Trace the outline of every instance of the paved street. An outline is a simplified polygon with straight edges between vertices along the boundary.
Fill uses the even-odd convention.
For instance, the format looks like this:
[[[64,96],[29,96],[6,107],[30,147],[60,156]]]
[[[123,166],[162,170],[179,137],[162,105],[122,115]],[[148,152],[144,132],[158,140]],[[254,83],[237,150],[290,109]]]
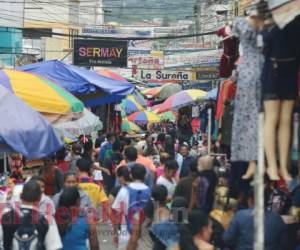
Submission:
[[[98,230],[99,234],[98,234],[100,245],[100,249],[103,250],[115,250],[117,249],[113,246],[112,241],[111,232],[112,234],[112,226],[110,225],[104,224],[100,224],[102,225],[98,225]]]

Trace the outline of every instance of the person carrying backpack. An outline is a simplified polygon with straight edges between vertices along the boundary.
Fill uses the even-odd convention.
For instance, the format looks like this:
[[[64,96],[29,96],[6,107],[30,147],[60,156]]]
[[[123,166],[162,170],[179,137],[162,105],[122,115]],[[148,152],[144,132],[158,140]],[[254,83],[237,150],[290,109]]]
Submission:
[[[133,182],[126,186],[122,187],[117,196],[111,208],[118,212],[119,224],[121,224],[121,228],[122,242],[119,238],[119,249],[126,249],[126,245],[129,239],[131,232],[133,224],[138,220],[142,220],[143,215],[142,214],[143,210],[147,203],[150,199],[151,195],[151,190],[145,183],[144,185],[144,180],[146,175],[146,171],[145,167],[139,164],[135,164],[131,169],[131,174]]]
[[[39,184],[34,180],[30,180],[25,183],[21,197],[22,202],[20,208],[13,209],[5,213],[4,214],[1,220],[2,234],[0,234],[0,242],[3,242],[3,248],[6,250],[16,250],[20,249],[25,250],[57,250],[62,248],[62,244],[54,218],[50,214],[45,217],[38,212],[37,204],[39,203],[42,193]]]

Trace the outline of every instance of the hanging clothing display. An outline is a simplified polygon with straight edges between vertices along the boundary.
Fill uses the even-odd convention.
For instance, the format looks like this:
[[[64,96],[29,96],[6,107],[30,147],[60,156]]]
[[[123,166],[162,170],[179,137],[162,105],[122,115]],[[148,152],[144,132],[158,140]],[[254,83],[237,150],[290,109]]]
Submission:
[[[232,100],[235,98],[236,92],[236,84],[230,79],[223,81],[224,82],[221,84],[218,98],[217,103],[216,114],[215,119],[220,122],[220,126],[221,125],[222,115],[223,117],[224,111],[224,105],[228,100]]]
[[[224,78],[231,76],[235,61],[238,59],[238,39],[234,37],[229,37],[229,34],[226,34],[226,27],[223,27],[217,31],[217,35],[225,39],[222,41],[224,49],[221,57],[220,64],[219,77]]]
[[[285,28],[281,30],[276,26],[272,27],[264,33],[264,43],[265,47],[264,51],[265,57],[265,61],[262,74],[262,91],[264,100],[295,100],[298,95],[298,75],[300,63],[300,16],[292,22],[288,24]]]
[[[233,121],[234,105],[234,101],[228,101],[225,103],[224,114],[222,120],[222,126],[221,130],[222,138],[221,142],[223,145],[230,146],[231,144],[232,129]]]
[[[193,105],[192,108],[192,118],[199,118],[200,112],[199,106],[197,105]]]
[[[240,42],[243,49],[243,59],[238,68],[239,73],[235,103],[232,133],[231,154],[231,161],[250,161],[257,160],[258,152],[258,117],[260,105],[261,93],[261,70],[265,59],[256,45],[257,41],[257,33],[248,22],[245,18],[237,18],[232,31],[234,35],[240,39]]]

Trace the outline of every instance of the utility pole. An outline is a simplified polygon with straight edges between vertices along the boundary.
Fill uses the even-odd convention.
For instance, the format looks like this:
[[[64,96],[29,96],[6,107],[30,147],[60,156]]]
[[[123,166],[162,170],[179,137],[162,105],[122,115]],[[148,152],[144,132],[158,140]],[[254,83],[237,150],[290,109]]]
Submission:
[[[202,30],[200,21],[201,15],[201,0],[197,0],[196,5],[194,6],[195,22],[195,34],[199,33],[203,33],[201,32]],[[198,36],[196,36],[196,43],[200,43],[200,37]]]
[[[102,0],[97,0],[96,3],[95,9],[96,11],[95,20],[95,24],[98,25],[102,25],[104,22],[104,14]]]

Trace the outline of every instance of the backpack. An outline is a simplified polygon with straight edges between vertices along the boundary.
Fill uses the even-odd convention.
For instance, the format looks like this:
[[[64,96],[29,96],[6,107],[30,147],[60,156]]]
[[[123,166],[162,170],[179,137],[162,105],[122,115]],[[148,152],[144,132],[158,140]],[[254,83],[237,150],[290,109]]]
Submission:
[[[269,211],[272,211],[281,215],[283,214],[287,214],[290,206],[291,204],[291,200],[287,193],[283,191],[278,188],[274,188],[271,192],[269,196],[269,198],[266,205],[266,209]]]
[[[127,226],[128,231],[131,233],[132,229],[132,225],[135,220],[140,220],[140,223],[143,218],[140,217],[143,212],[143,210],[149,200],[150,200],[151,196],[151,189],[149,188],[142,190],[134,189],[128,186],[127,185],[127,189],[129,194],[129,204],[127,212],[126,220]]]
[[[2,220],[13,222],[9,224],[5,222],[2,226],[3,228],[4,240],[4,249],[23,250],[45,250],[44,241],[45,237],[49,227],[47,220],[36,211],[29,209],[21,209],[21,216],[16,211],[12,210],[5,215],[3,215],[7,217]]]
[[[195,201],[195,205],[197,209],[201,209],[205,211],[207,211],[208,208],[206,207],[208,206],[207,201],[207,195],[209,186],[209,182],[208,181],[205,177],[201,176],[198,176],[194,181],[193,185]]]

